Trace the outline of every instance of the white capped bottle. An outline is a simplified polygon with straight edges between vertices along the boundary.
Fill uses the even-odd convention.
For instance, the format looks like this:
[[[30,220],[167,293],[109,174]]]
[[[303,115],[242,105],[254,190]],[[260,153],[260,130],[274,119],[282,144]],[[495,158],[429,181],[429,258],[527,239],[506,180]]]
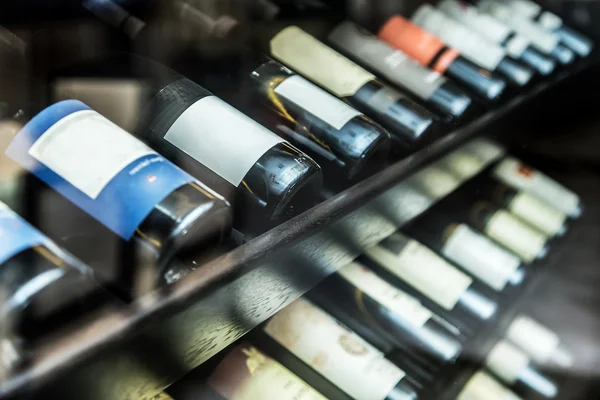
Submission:
[[[482,201],[477,203],[471,208],[470,219],[471,224],[490,238],[520,257],[525,263],[531,263],[536,260],[544,258],[547,255],[549,247],[548,243],[549,237],[537,229],[526,223],[508,211],[491,203]]]
[[[477,6],[480,11],[487,13],[507,24],[517,32],[528,38],[537,49],[545,54],[550,55],[562,64],[570,64],[574,62],[575,58],[574,52],[560,43],[560,38],[556,33],[549,32],[534,22],[521,15],[516,11],[507,6],[504,2],[500,2],[493,0],[477,0]]]
[[[532,361],[524,352],[512,344],[503,340],[499,340],[492,348],[486,357],[484,363],[487,369],[504,383],[519,393],[524,393],[533,392],[537,395],[541,395],[547,398],[552,398],[556,396],[558,392],[558,388],[556,384],[546,376],[540,372],[539,368]]]
[[[443,41],[456,48],[471,61],[490,71],[495,71],[507,78],[510,82],[519,86],[526,86],[534,76],[534,72],[528,67],[510,58],[504,48],[483,36],[476,31],[449,17],[442,12],[428,4],[424,4],[413,13],[411,21],[439,37]]]
[[[482,371],[478,371],[470,378],[456,398],[456,400],[523,400],[515,394],[509,389],[503,385],[486,373]]]
[[[593,48],[594,44],[591,39],[570,27],[565,25],[561,17],[544,9],[533,1],[527,0],[509,0],[505,2],[509,7],[518,12],[522,15],[538,23],[547,30],[558,34],[562,43],[566,46],[573,50],[580,56],[585,57],[589,55]]]
[[[417,241],[409,238],[401,233],[395,233],[378,244],[365,250],[365,256],[360,259],[363,262],[391,283],[399,285],[405,284],[411,287],[421,295],[430,300],[453,317],[448,319],[475,318],[485,320],[493,316],[497,306],[490,289],[457,268],[436,253]]]
[[[530,40],[524,36],[515,32],[512,28],[490,15],[479,11],[465,0],[443,0],[438,4],[438,8],[444,13],[467,26],[497,44],[502,46],[510,56],[532,67],[539,73],[543,75],[549,75],[555,70],[556,64],[553,59],[541,53],[534,48]]]
[[[356,400],[385,400],[390,399],[417,400],[416,388],[411,378],[402,370],[384,357],[381,352],[307,300],[300,298],[279,312],[267,322],[263,329],[268,336],[345,393]]]
[[[569,351],[562,347],[560,337],[555,332],[526,315],[518,315],[511,323],[507,330],[505,335],[507,339],[518,346],[530,356],[537,364],[547,366],[555,366],[563,368],[568,368],[572,366],[573,362],[573,358]]]
[[[529,166],[517,159],[512,157],[508,157],[496,166],[493,173],[495,177],[506,184],[535,196],[546,202],[558,210],[563,212],[572,217],[578,217],[582,211],[582,206],[579,196],[540,171]]]
[[[534,227],[548,237],[561,236],[566,232],[568,216],[550,205],[546,202],[524,191],[516,189],[493,179],[488,187],[483,189],[487,198],[492,200],[525,222]]]

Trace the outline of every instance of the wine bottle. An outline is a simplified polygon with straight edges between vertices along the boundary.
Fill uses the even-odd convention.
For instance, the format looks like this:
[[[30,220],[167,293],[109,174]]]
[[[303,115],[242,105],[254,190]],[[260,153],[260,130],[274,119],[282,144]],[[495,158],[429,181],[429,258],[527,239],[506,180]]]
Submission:
[[[97,276],[109,284],[115,284],[128,295],[137,295],[152,289],[168,270],[168,263],[177,252],[192,249],[199,250],[219,242],[229,231],[231,216],[230,206],[220,195],[172,164],[163,157],[83,103],[75,100],[67,100],[49,106],[32,118],[16,135],[6,151],[7,155],[30,172],[32,181],[39,185],[30,195],[38,195],[48,187],[58,193],[54,210],[75,219],[81,218],[80,232],[64,233],[72,235],[76,233],[89,237],[90,242],[101,243],[106,239],[115,239],[135,255],[132,265],[113,265],[106,263],[95,265],[86,259],[86,250],[72,251],[87,264],[100,269]],[[149,270],[153,278],[147,287],[136,289],[136,279]]]
[[[470,219],[471,223],[475,228],[484,233],[490,238],[520,257],[525,263],[531,263],[536,260],[544,258],[547,255],[549,246],[547,236],[504,209],[487,202],[480,201],[476,203],[471,210]]]
[[[248,96],[236,96],[240,98],[245,97],[245,104],[240,104],[240,109],[256,119],[312,156],[322,166],[328,187],[337,187],[348,181],[354,182],[382,169],[387,162],[391,138],[387,131],[359,111],[273,60],[264,58],[261,62],[253,63],[254,67],[241,74],[248,82]]]
[[[472,113],[472,100],[461,88],[435,71],[430,70],[421,66],[411,59],[404,53],[383,42],[366,30],[351,22],[345,21],[340,24],[329,34],[328,39],[335,47],[352,58],[385,77],[390,82],[412,93],[426,104],[444,116],[459,120]]]
[[[470,141],[464,144],[460,149],[471,154],[478,158],[482,163],[486,165],[495,161],[499,159],[506,153],[506,149],[497,143],[485,138],[478,138]]]
[[[550,55],[562,64],[570,64],[574,62],[575,58],[574,52],[561,44],[559,36],[556,34],[545,30],[534,22],[529,20],[503,3],[497,2],[493,0],[474,0],[478,9],[483,12],[487,13],[503,22],[530,40],[537,50],[541,51],[542,53]]]
[[[509,389],[503,385],[486,373],[482,371],[478,371],[470,378],[456,398],[456,400],[523,400],[515,394]]]
[[[535,365],[525,353],[513,345],[503,340],[499,340],[493,347],[485,359],[484,364],[489,371],[516,392],[528,397],[527,394],[533,392],[541,395],[547,398],[555,397],[558,392],[558,388],[554,382],[540,372],[539,368]]]
[[[555,14],[545,10],[533,1],[525,0],[508,0],[506,5],[528,19],[535,21],[547,30],[556,33],[559,37],[561,42],[582,57],[588,56],[592,50],[594,45],[591,39],[564,24],[562,18]]]
[[[493,173],[496,178],[502,182],[515,188],[526,192],[543,200],[558,210],[563,212],[572,217],[577,217],[581,215],[582,209],[580,198],[573,192],[539,171],[512,157],[508,157],[497,165]]]
[[[560,338],[555,332],[526,315],[518,315],[511,323],[505,334],[506,338],[527,353],[538,365],[555,366],[563,368],[571,367],[573,363],[573,358],[569,351],[562,347]]]
[[[493,180],[482,189],[486,198],[490,199],[541,232],[548,237],[561,236],[566,232],[568,215],[554,208],[544,201],[523,191],[518,190],[505,184]]]
[[[419,385],[401,369],[385,358],[381,352],[326,313],[305,299],[300,298],[282,310],[269,320],[263,328],[266,335],[314,370],[348,396],[356,400],[387,399],[417,400]],[[295,370],[298,375],[302,377],[301,371]],[[336,398],[340,396],[326,396]]]
[[[458,177],[448,172],[436,164],[425,167],[409,178],[412,183],[424,194],[429,197],[432,202],[437,201],[447,196],[460,186],[461,182]]]
[[[495,244],[489,239],[464,224],[456,223],[454,218],[443,210],[435,213],[432,210],[402,230],[408,235],[431,248],[492,288],[497,291],[503,291],[508,285],[517,286],[523,281],[525,272],[518,257]]]
[[[509,57],[504,49],[473,30],[449,17],[429,4],[423,4],[412,16],[410,21],[435,35],[449,45],[457,49],[464,57],[488,70],[497,72],[510,82],[519,86],[526,86],[534,76],[533,70]]]
[[[449,47],[437,37],[401,16],[392,16],[379,30],[378,37],[392,46],[402,51],[419,63],[439,73],[447,76],[466,87],[482,99],[489,102],[493,102],[499,100],[506,89],[507,83],[497,75],[474,64],[461,56],[459,50]]]
[[[437,167],[441,168],[447,171],[462,183],[474,177],[486,167],[488,163],[483,161],[470,151],[460,148],[443,157],[435,163]]]
[[[529,39],[522,35],[517,33],[512,29],[497,19],[487,14],[479,12],[477,9],[465,1],[461,0],[443,0],[438,4],[438,8],[444,13],[467,26],[473,30],[484,36],[491,41],[503,47],[510,56],[532,67],[539,73],[543,75],[549,75],[555,70],[556,64],[554,60],[535,49]]]
[[[435,314],[414,297],[384,280],[360,262],[353,262],[342,268],[319,288],[313,290],[323,293],[316,302],[330,314],[346,325],[351,326],[357,323],[362,324],[383,336],[386,332],[394,339],[392,345],[398,348],[404,348],[417,354],[421,358],[437,363],[446,363],[455,361],[463,348],[457,337],[459,333],[457,329]],[[343,313],[335,312],[338,307],[346,308],[347,312]],[[346,315],[351,315],[359,322],[351,322]]]
[[[321,170],[316,162],[284,140],[202,87],[163,65],[133,55],[123,55],[79,66],[62,73],[59,83],[82,77],[97,79],[99,70],[101,76],[107,71],[113,76],[133,78],[141,85],[146,96],[136,114],[137,122],[134,134],[162,153],[174,163],[225,196],[234,206],[234,227],[246,235],[256,235],[314,205],[322,178]],[[86,98],[94,106],[102,106],[92,99]],[[72,96],[78,94],[67,92]]]
[[[434,115],[396,90],[384,84],[372,74],[324,44],[297,26],[289,26],[273,36],[269,43],[270,54],[289,67],[323,87],[335,95],[345,100],[389,130],[393,138],[404,147],[410,149],[432,142],[439,136],[439,126]]]
[[[371,268],[389,282],[400,287],[408,285],[430,300],[446,312],[440,315],[451,322],[472,318],[486,320],[492,317],[496,313],[497,305],[494,293],[482,283],[474,280],[469,276],[458,269],[431,250],[417,241],[411,239],[400,233],[396,233],[381,242],[377,245],[365,250],[365,255],[359,260]]]
[[[116,305],[112,297],[102,290],[94,279],[92,271],[32,226],[0,201],[0,337],[8,341],[2,343],[6,350],[12,345],[15,353],[13,366],[4,366],[16,368],[26,361],[28,351],[32,345],[41,343],[54,331],[101,307]],[[8,361],[10,357],[1,359],[3,363]]]
[[[220,400],[242,400],[265,399],[292,400],[323,400],[327,399],[288,369],[250,343],[243,341],[225,349],[167,389],[168,394],[172,396],[174,400],[190,400],[197,399]]]

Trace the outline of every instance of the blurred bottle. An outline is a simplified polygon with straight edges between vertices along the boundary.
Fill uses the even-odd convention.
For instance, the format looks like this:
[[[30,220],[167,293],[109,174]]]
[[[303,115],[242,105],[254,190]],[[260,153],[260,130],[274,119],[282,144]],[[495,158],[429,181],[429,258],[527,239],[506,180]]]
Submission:
[[[506,89],[507,83],[497,75],[474,64],[462,56],[458,50],[450,47],[437,37],[401,16],[396,15],[389,18],[378,30],[378,37],[411,57],[420,64],[449,77],[475,94],[486,102],[495,102],[501,98]]]
[[[366,30],[351,22],[345,21],[337,26],[328,36],[328,40],[343,53],[375,71],[392,83],[408,91],[413,94],[431,108],[449,120],[462,121],[474,113],[472,101],[468,94],[452,82],[436,72],[420,66],[407,55],[383,42]]]
[[[555,14],[545,10],[539,5],[532,1],[528,0],[509,0],[506,3],[510,8],[529,19],[535,21],[548,31],[556,33],[559,37],[561,42],[582,57],[588,56],[591,52],[594,46],[592,40],[574,29],[564,24],[562,18]]]
[[[497,72],[513,84],[522,87],[530,83],[534,75],[534,71],[528,67],[511,58],[503,48],[477,32],[445,15],[444,13],[428,4],[424,4],[412,14],[411,21],[437,36],[449,45],[455,47],[468,59],[478,65],[488,70]]]
[[[555,70],[556,64],[552,58],[543,54],[535,49],[531,41],[526,37],[517,33],[507,25],[488,14],[480,12],[473,6],[467,2],[462,0],[443,0],[437,5],[441,11],[479,33],[495,43],[502,46],[510,56],[534,68],[539,73],[543,75],[549,75]]]
[[[464,386],[463,388],[456,398],[456,400],[522,400],[522,399],[497,381],[485,372],[479,371],[474,374]]]
[[[575,55],[573,51],[560,43],[560,38],[557,34],[547,31],[543,28],[511,8],[504,2],[498,2],[494,0],[471,0],[477,7],[481,11],[489,14],[498,19],[512,28],[517,32],[528,38],[536,48],[544,54],[550,55],[562,64],[569,64],[573,63],[575,59]]]
[[[264,399],[291,400],[326,400],[323,396],[292,372],[248,342],[243,341],[223,350],[167,389],[168,394],[175,400],[193,400],[198,399],[221,400],[241,400]]]

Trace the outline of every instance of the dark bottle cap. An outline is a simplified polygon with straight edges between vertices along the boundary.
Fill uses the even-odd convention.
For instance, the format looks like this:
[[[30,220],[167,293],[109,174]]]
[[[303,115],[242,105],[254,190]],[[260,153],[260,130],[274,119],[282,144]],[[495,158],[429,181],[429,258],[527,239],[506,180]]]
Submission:
[[[534,73],[532,69],[508,57],[504,57],[498,65],[496,71],[500,73],[508,78],[510,82],[519,86],[525,86],[530,82],[534,75]]]
[[[446,71],[447,75],[456,81],[464,84],[472,91],[485,101],[492,102],[499,100],[506,89],[507,83],[497,75],[480,67],[459,55],[450,65]]]

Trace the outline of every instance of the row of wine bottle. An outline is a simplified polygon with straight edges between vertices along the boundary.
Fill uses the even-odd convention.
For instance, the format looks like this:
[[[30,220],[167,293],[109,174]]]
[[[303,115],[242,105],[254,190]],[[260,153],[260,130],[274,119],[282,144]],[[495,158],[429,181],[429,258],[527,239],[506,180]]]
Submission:
[[[545,238],[544,244],[566,231],[568,219],[581,213],[580,200],[576,195],[548,177],[508,156],[493,167],[482,177],[491,182],[480,194],[498,205],[484,214],[478,205],[469,225],[480,227],[478,231],[466,224],[447,223],[446,213],[458,223],[462,215],[449,212],[446,207],[458,208],[452,198],[463,191],[470,195],[470,183],[481,187],[481,177],[476,178],[445,199],[413,224],[373,247],[303,297],[282,310],[239,342],[214,357],[167,390],[174,399],[210,398],[221,399],[320,398],[369,400],[421,398],[448,370],[443,366],[456,364],[455,369],[465,368],[469,375],[455,398],[462,400],[484,400],[556,397],[559,386],[543,372],[545,368],[569,368],[574,361],[556,333],[526,315],[517,315],[485,350],[469,348],[469,343],[482,327],[481,320],[490,320],[499,310],[501,296],[509,296],[508,285],[519,285],[534,267],[528,265],[541,255],[544,246],[529,236],[534,233]],[[491,234],[496,228],[488,228],[494,218],[500,218],[501,241]],[[554,192],[572,198],[576,207],[570,207],[549,194]],[[504,241],[510,237],[519,238],[525,245]],[[464,207],[465,195],[457,197]]]
[[[7,108],[5,119],[23,124],[5,154],[30,173],[26,186],[37,195],[38,214],[56,215],[78,222],[74,230],[70,224],[38,224],[31,210],[23,214],[44,232],[97,271],[99,277],[129,296],[155,287],[157,282],[180,274],[168,271],[168,262],[176,252],[205,248],[228,237],[231,225],[249,239],[381,168],[398,156],[388,156],[389,148],[409,150],[435,139],[435,118],[413,100],[296,26],[275,29],[266,42],[268,53],[303,75],[298,75],[280,63],[237,45],[233,56],[207,63],[202,51],[187,52],[179,61],[160,59],[189,76],[191,80],[164,65],[132,55],[122,55],[84,62],[48,73],[50,82],[38,92],[50,92],[52,101],[67,99],[45,108],[46,101],[24,101],[22,95],[34,80],[10,71],[2,74]],[[436,83],[424,89],[441,106],[459,87],[434,72],[425,70],[388,45],[387,64],[399,67],[392,75],[406,80],[396,83],[400,86],[415,82]],[[331,40],[349,48],[359,42],[374,50],[419,28],[397,16],[390,19],[379,33],[382,40],[347,22],[331,32]],[[138,43],[155,39],[152,23],[145,24],[111,1],[88,1],[86,6],[123,27]],[[430,56],[450,69],[492,80],[494,76],[474,66],[430,34],[420,30],[424,38],[432,37],[439,48]],[[121,107],[118,98],[122,92],[107,85],[111,82],[126,89],[132,82],[137,98]],[[123,121],[116,113],[125,111],[134,123],[129,128],[135,138],[108,120]],[[200,12],[185,3],[176,2],[187,21]],[[154,270],[152,284],[138,285],[140,271]],[[471,102],[470,95],[459,95],[460,101],[446,104],[452,109]],[[420,71],[422,79],[414,79],[401,65]],[[117,262],[106,249],[123,248]],[[212,88],[225,102],[198,84]],[[377,59],[370,53],[363,58],[370,63]],[[499,217],[493,220],[493,226],[507,222]],[[322,174],[325,178],[326,191],[320,191]],[[487,215],[492,211],[484,207],[478,212]],[[411,29],[399,28],[398,21]]]

